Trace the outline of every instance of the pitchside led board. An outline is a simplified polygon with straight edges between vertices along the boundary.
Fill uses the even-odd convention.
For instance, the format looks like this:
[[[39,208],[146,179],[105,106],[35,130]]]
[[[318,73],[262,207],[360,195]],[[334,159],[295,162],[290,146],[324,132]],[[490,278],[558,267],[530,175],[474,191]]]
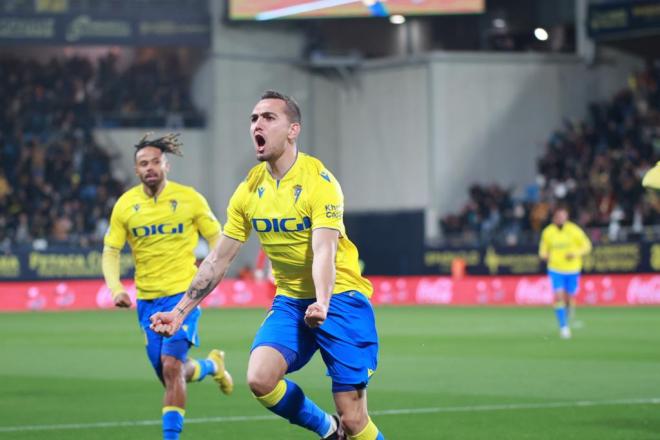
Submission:
[[[277,19],[308,19],[329,18],[380,17],[398,14],[403,15],[434,15],[457,14],[473,14],[485,12],[485,0],[317,0],[313,1],[307,0],[229,0],[229,19],[234,20],[254,20],[261,21]]]

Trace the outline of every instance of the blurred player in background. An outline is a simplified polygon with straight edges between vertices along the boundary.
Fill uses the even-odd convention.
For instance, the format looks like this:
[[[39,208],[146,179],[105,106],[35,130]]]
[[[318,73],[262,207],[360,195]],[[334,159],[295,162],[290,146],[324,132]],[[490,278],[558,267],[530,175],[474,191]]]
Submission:
[[[271,263],[277,287],[277,293],[270,311],[258,331],[252,346],[247,375],[249,387],[259,402],[274,413],[327,439],[342,439],[345,431],[349,440],[385,439],[368,415],[366,387],[377,365],[378,341],[373,310],[368,298],[372,295],[372,285],[360,275],[357,249],[347,236],[343,225],[343,194],[337,181],[319,160],[298,151],[297,140],[301,127],[300,107],[289,97],[270,90],[263,95],[251,114],[251,133],[258,160],[262,163],[254,167],[238,187],[229,203],[227,224],[218,245],[205,260],[187,293],[171,313],[159,313],[152,317],[152,328],[165,335],[175,332],[188,315],[222,278],[243,243],[254,228]],[[307,365],[318,348],[332,380],[332,389],[339,419],[326,413],[307,397],[299,386],[284,376]]]
[[[560,330],[560,335],[564,340],[572,337],[568,319],[573,315],[575,304],[575,296],[578,290],[583,257],[591,251],[592,246],[589,239],[581,228],[569,220],[568,208],[561,206],[554,210],[552,223],[546,227],[542,232],[539,248],[539,255],[547,264],[548,271],[554,295],[554,307]]]
[[[233,382],[224,365],[224,353],[219,350],[212,350],[207,359],[192,359],[187,356],[190,346],[199,344],[197,328],[201,310],[196,306],[187,317],[180,330],[170,337],[165,338],[151,331],[149,317],[155,312],[171,309],[180,299],[196,273],[194,252],[200,232],[212,247],[217,242],[222,229],[203,196],[192,188],[166,180],[170,168],[167,153],[181,156],[178,134],[171,134],[151,141],[146,136],[135,146],[135,171],[141,182],[123,194],[113,208],[109,228],[105,237],[102,263],[104,276],[113,296],[116,307],[131,307],[131,300],[120,281],[119,272],[120,252],[127,240],[135,258],[137,295],[137,308],[139,323],[145,333],[147,355],[165,389],[162,417],[163,439],[178,439],[183,427],[186,398],[186,382],[200,381],[210,374],[226,395],[232,392]]]

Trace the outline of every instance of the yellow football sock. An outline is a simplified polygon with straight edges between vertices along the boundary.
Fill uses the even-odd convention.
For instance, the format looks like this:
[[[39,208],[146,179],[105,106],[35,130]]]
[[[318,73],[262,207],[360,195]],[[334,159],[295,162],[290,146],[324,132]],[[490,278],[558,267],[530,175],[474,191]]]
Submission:
[[[365,428],[359,433],[355,435],[348,435],[348,440],[376,440],[379,433],[378,429],[370,418],[369,421]]]
[[[260,403],[267,408],[271,408],[281,401],[285,394],[287,389],[287,385],[284,380],[280,380],[274,389],[269,393],[263,396],[255,396]]]

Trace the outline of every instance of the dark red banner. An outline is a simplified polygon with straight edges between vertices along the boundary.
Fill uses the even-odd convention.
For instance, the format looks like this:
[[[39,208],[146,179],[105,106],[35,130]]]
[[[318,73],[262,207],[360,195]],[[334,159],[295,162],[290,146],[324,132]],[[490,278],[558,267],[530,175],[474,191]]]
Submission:
[[[536,306],[552,304],[552,293],[548,278],[544,276],[471,276],[460,279],[438,276],[421,277],[371,277],[375,292],[371,302],[376,305],[433,305]],[[112,308],[111,294],[102,280],[69,280],[65,281],[0,282],[0,311],[59,310],[75,310]],[[633,306],[660,305],[660,274],[618,275],[586,275],[581,278],[578,302],[584,305],[603,306]],[[230,279],[222,282],[203,302],[203,306],[216,308],[257,307],[268,308],[274,294],[272,285],[266,282],[245,281]],[[135,285],[126,282],[130,296],[135,297]]]

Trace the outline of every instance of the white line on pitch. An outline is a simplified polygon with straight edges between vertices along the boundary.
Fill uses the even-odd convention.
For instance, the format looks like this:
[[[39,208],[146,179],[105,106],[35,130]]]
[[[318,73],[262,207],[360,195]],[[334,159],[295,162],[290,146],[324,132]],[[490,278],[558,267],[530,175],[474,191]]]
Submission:
[[[379,416],[413,414],[448,413],[453,412],[481,412],[515,410],[590,407],[621,405],[660,405],[660,398],[639,398],[637,399],[618,399],[614,400],[592,401],[587,400],[558,402],[510,404],[501,404],[466,406],[417,408],[380,410],[370,411],[370,415]],[[162,420],[139,420],[137,421],[124,421],[70,424],[30,425],[0,427],[0,433],[7,432],[38,431],[71,430],[105,428],[147,426],[160,425]],[[198,418],[187,418],[184,423],[191,424],[238,422],[247,422],[280,419],[273,415],[256,415],[254,416],[225,416]]]

